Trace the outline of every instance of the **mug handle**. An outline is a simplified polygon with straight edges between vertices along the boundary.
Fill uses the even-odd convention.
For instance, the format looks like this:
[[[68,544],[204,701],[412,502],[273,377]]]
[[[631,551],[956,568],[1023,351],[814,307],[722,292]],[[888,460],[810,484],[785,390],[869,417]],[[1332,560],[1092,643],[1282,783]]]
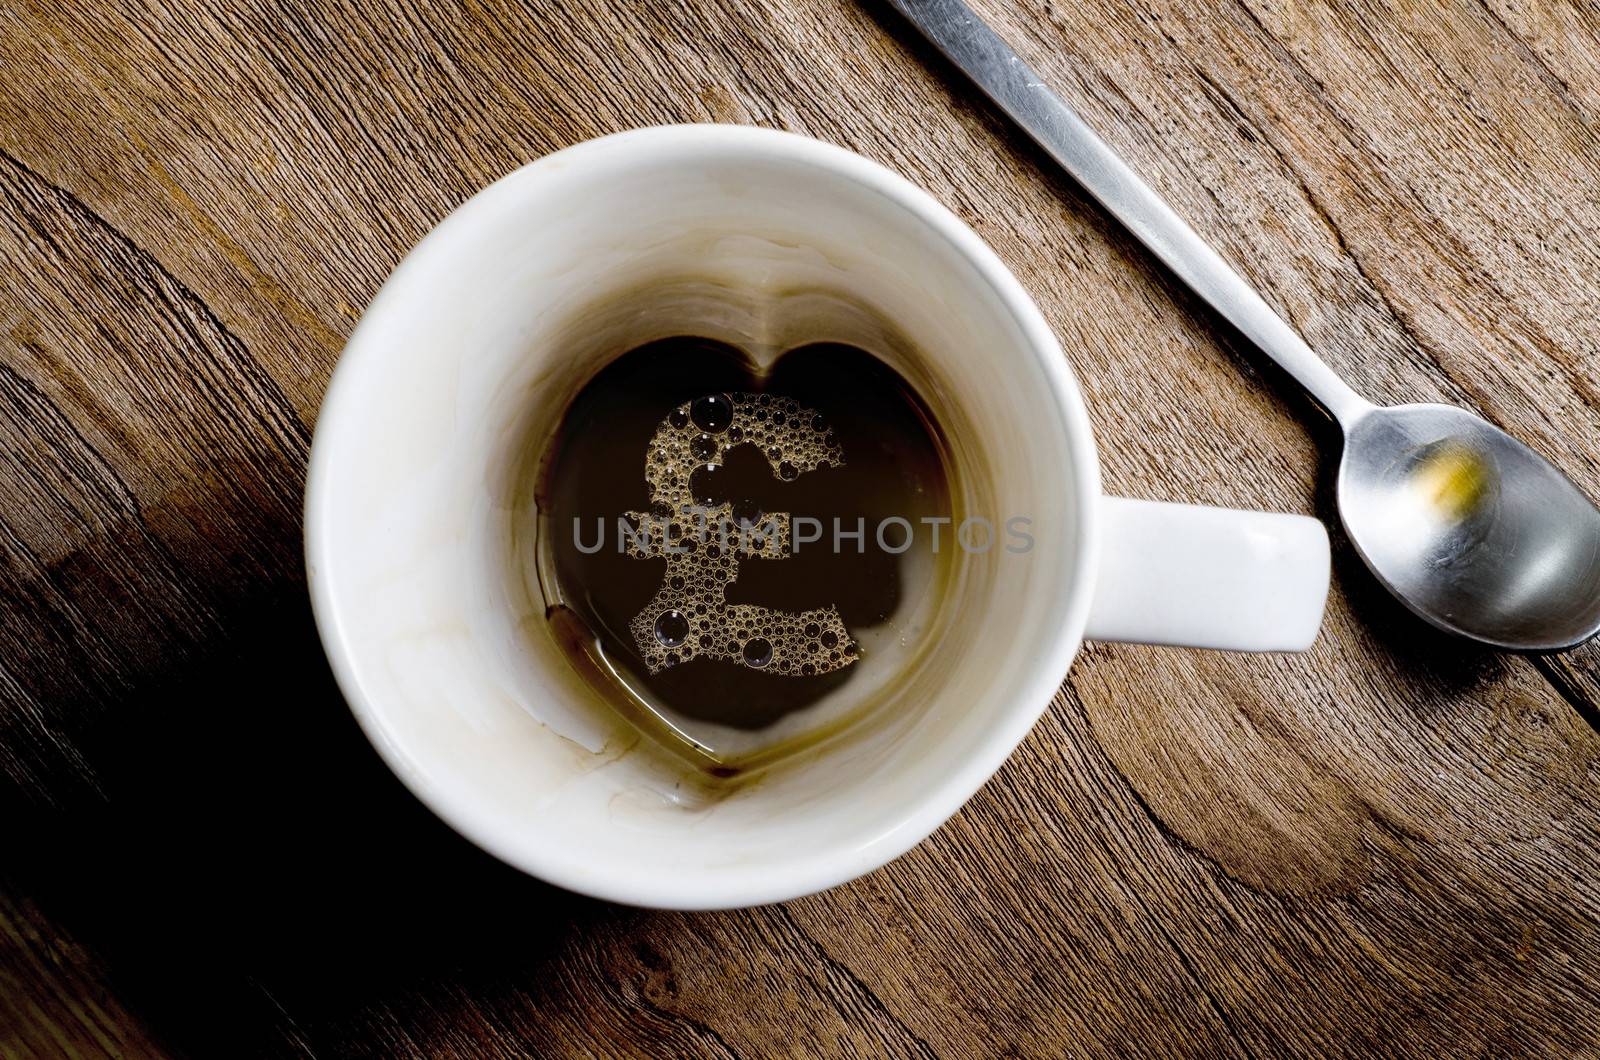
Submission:
[[[1102,545],[1098,580],[1084,636],[1088,639],[1254,652],[1307,650],[1320,629],[1331,574],[1328,534],[1320,521],[1306,516],[1102,497],[1099,511]]]

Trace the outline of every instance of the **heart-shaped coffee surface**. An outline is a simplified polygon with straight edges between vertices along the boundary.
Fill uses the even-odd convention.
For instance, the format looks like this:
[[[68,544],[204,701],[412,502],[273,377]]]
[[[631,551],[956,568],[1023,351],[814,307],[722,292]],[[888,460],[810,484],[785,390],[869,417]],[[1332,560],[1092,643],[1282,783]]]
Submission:
[[[952,548],[946,451],[928,409],[906,382],[880,359],[852,345],[816,344],[789,350],[764,374],[733,346],[699,338],[671,338],[633,349],[599,372],[572,401],[547,456],[539,495],[554,569],[565,604],[588,631],[624,693],[715,756],[717,730],[762,730],[825,699],[837,705],[857,686],[879,688],[893,675],[868,673],[884,636],[906,636],[894,624],[931,587],[937,551]]]

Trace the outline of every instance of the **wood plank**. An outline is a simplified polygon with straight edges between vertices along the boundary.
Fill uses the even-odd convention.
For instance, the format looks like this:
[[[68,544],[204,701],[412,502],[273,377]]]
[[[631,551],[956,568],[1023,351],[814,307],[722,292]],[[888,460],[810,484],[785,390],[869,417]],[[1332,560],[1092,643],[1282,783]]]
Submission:
[[[633,125],[692,120],[752,122],[832,139],[907,174],[970,222],[1021,278],[1061,337],[1089,399],[1109,489],[1130,495],[1312,512],[1332,523],[1333,433],[1277,373],[1224,332],[886,10],[837,0],[625,5],[159,3],[56,6],[20,0],[0,8],[0,443],[0,764],[15,867],[0,903],[0,975],[26,989],[0,1008],[0,1043],[11,1052],[441,1055],[1279,1055],[1582,1054],[1599,1050],[1600,648],[1540,661],[1476,651],[1428,631],[1385,595],[1336,533],[1336,585],[1322,641],[1305,657],[1251,658],[1107,645],[1089,647],[1048,715],[997,778],[948,826],[895,865],[847,887],[778,907],[710,916],[638,912],[567,896],[508,871],[436,823],[389,777],[343,711],[311,631],[299,555],[299,493],[312,421],[344,334],[405,249],[480,185],[553,148]],[[1338,366],[1375,399],[1459,401],[1505,425],[1600,496],[1596,342],[1600,23],[1578,4],[1000,3],[982,12]]]
[[[62,936],[40,909],[16,898],[9,887],[0,892],[0,1056],[142,1057],[167,1055],[149,1036],[144,1024],[104,990],[105,967],[91,954]]]

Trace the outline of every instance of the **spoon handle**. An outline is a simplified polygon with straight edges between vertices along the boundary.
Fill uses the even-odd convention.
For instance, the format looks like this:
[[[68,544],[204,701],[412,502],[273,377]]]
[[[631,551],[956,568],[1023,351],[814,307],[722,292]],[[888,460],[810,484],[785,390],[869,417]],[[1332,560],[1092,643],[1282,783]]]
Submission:
[[[1371,404],[1349,387],[1268,304],[1081,120],[1004,41],[961,0],[889,0],[915,26],[1180,279],[1299,382],[1342,425],[1347,426]]]

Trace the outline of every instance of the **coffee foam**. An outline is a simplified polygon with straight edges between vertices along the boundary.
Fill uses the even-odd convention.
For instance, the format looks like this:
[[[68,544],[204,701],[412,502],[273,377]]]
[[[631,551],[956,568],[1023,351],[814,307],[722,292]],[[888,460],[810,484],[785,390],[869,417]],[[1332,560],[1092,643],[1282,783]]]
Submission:
[[[856,662],[860,650],[834,606],[791,614],[752,604],[727,604],[727,587],[737,580],[741,560],[783,560],[791,554],[790,514],[760,512],[738,498],[713,502],[704,493],[734,448],[755,445],[776,477],[785,482],[822,467],[844,467],[843,454],[824,417],[786,397],[755,393],[709,394],[672,410],[659,424],[648,447],[646,468],[652,511],[626,513],[634,526],[626,551],[635,558],[666,558],[665,580],[647,606],[628,625],[635,642],[651,673],[701,657],[794,677],[832,672]]]

